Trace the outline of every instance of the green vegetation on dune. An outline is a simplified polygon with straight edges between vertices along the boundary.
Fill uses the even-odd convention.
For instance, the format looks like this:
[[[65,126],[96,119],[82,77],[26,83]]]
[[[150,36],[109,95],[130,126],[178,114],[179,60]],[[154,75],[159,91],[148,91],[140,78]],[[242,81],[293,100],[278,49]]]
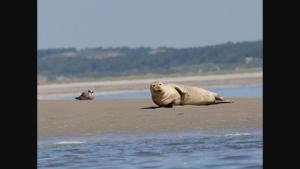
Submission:
[[[59,80],[59,77],[80,79],[81,78],[99,78],[116,77],[132,75],[155,74],[165,74],[191,72],[208,72],[224,70],[233,70],[238,69],[257,68],[262,67],[262,41],[242,42],[234,43],[230,42],[212,46],[185,48],[180,49],[176,48],[163,47],[157,48],[144,47],[132,48],[125,47],[109,48],[90,48],[79,50],[72,48],[46,49],[38,50],[38,76],[46,78],[51,81]]]

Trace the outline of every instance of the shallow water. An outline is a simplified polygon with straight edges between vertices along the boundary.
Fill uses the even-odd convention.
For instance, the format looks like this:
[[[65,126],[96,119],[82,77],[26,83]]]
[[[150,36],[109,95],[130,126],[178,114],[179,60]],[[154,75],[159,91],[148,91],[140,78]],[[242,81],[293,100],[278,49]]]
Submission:
[[[234,98],[238,98],[236,97],[243,98],[262,98],[262,85],[244,85],[242,86],[231,87],[215,88],[207,88],[207,89],[217,93],[225,97]],[[117,92],[113,92],[99,93],[95,92],[95,99],[136,99],[151,98],[151,95],[149,90],[144,90],[142,91],[137,91]],[[45,99],[65,99],[69,100],[70,99],[74,99],[74,98],[79,95],[57,95],[53,96],[49,96],[44,98]]]
[[[38,140],[38,168],[103,168],[107,169],[120,168],[124,169],[141,168],[160,168],[164,169],[187,168],[204,168],[213,169],[217,168],[224,169],[254,169],[262,168],[262,132],[259,130],[254,130],[239,132],[233,131],[226,131],[177,132],[125,135],[111,135],[76,137],[64,137]]]

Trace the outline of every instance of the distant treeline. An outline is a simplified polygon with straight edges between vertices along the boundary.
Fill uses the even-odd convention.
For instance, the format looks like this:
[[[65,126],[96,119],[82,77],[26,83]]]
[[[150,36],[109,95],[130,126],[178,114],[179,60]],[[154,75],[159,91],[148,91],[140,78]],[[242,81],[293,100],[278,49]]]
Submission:
[[[159,74],[178,73],[197,71],[198,72],[204,72],[220,70],[232,70],[238,68],[262,67],[262,41],[261,41],[242,42],[234,43],[230,42],[222,44],[211,46],[184,48],[174,48],[164,47],[156,48],[146,47],[130,48],[126,47],[106,48],[88,48],[80,50],[72,48],[46,49],[38,50],[38,75],[54,80],[59,76],[70,78],[77,77],[75,78],[86,77],[95,78],[130,75],[139,75],[147,73]]]

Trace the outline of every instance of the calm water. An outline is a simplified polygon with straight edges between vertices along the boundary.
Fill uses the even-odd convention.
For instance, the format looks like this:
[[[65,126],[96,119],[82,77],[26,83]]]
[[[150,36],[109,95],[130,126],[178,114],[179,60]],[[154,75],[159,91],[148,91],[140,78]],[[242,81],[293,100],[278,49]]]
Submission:
[[[246,85],[244,86],[231,87],[219,88],[206,88],[209,90],[216,92],[221,95],[225,97],[234,98],[238,97],[241,98],[262,98],[262,85]],[[96,99],[117,99],[144,98],[151,98],[151,95],[149,90],[146,90],[142,91],[122,92],[115,92],[99,93],[95,92],[95,95]],[[75,99],[73,98],[77,96],[81,93],[78,93],[77,95],[49,96],[44,99]]]
[[[165,133],[157,133],[138,135],[113,135],[85,137],[55,138],[44,140],[39,140],[38,145],[38,168],[92,168],[111,169],[118,168],[123,169],[146,168],[158,168],[167,169],[186,168],[190,169],[194,168],[203,169],[257,169],[262,168],[262,132],[258,130],[252,130],[245,132],[228,131],[208,132],[187,132]]]

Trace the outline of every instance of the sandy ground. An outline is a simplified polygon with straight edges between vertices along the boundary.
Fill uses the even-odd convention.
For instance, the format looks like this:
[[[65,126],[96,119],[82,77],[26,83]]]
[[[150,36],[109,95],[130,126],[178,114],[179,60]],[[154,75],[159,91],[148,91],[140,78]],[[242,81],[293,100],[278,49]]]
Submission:
[[[96,92],[121,91],[136,90],[142,90],[149,89],[149,84],[156,80],[160,80],[167,83],[179,83],[189,85],[193,85],[206,88],[209,87],[215,87],[234,86],[241,85],[258,84],[262,84],[262,80],[263,74],[262,72],[250,72],[248,73],[241,73],[208,75],[204,76],[198,76],[170,77],[145,79],[129,80],[107,81],[100,81],[76,83],[58,84],[38,85],[38,99],[41,99],[50,95],[71,94],[79,94],[83,91],[88,89],[92,89]]]
[[[177,131],[194,130],[209,129],[262,128],[262,99],[234,99],[235,103],[231,103],[203,106],[176,106],[172,108],[156,108],[153,102],[149,99],[124,99],[122,100],[98,100],[88,101],[66,100],[38,100],[38,138],[44,138],[56,136],[72,136],[93,135],[106,134],[129,133],[161,132],[168,131]]]

